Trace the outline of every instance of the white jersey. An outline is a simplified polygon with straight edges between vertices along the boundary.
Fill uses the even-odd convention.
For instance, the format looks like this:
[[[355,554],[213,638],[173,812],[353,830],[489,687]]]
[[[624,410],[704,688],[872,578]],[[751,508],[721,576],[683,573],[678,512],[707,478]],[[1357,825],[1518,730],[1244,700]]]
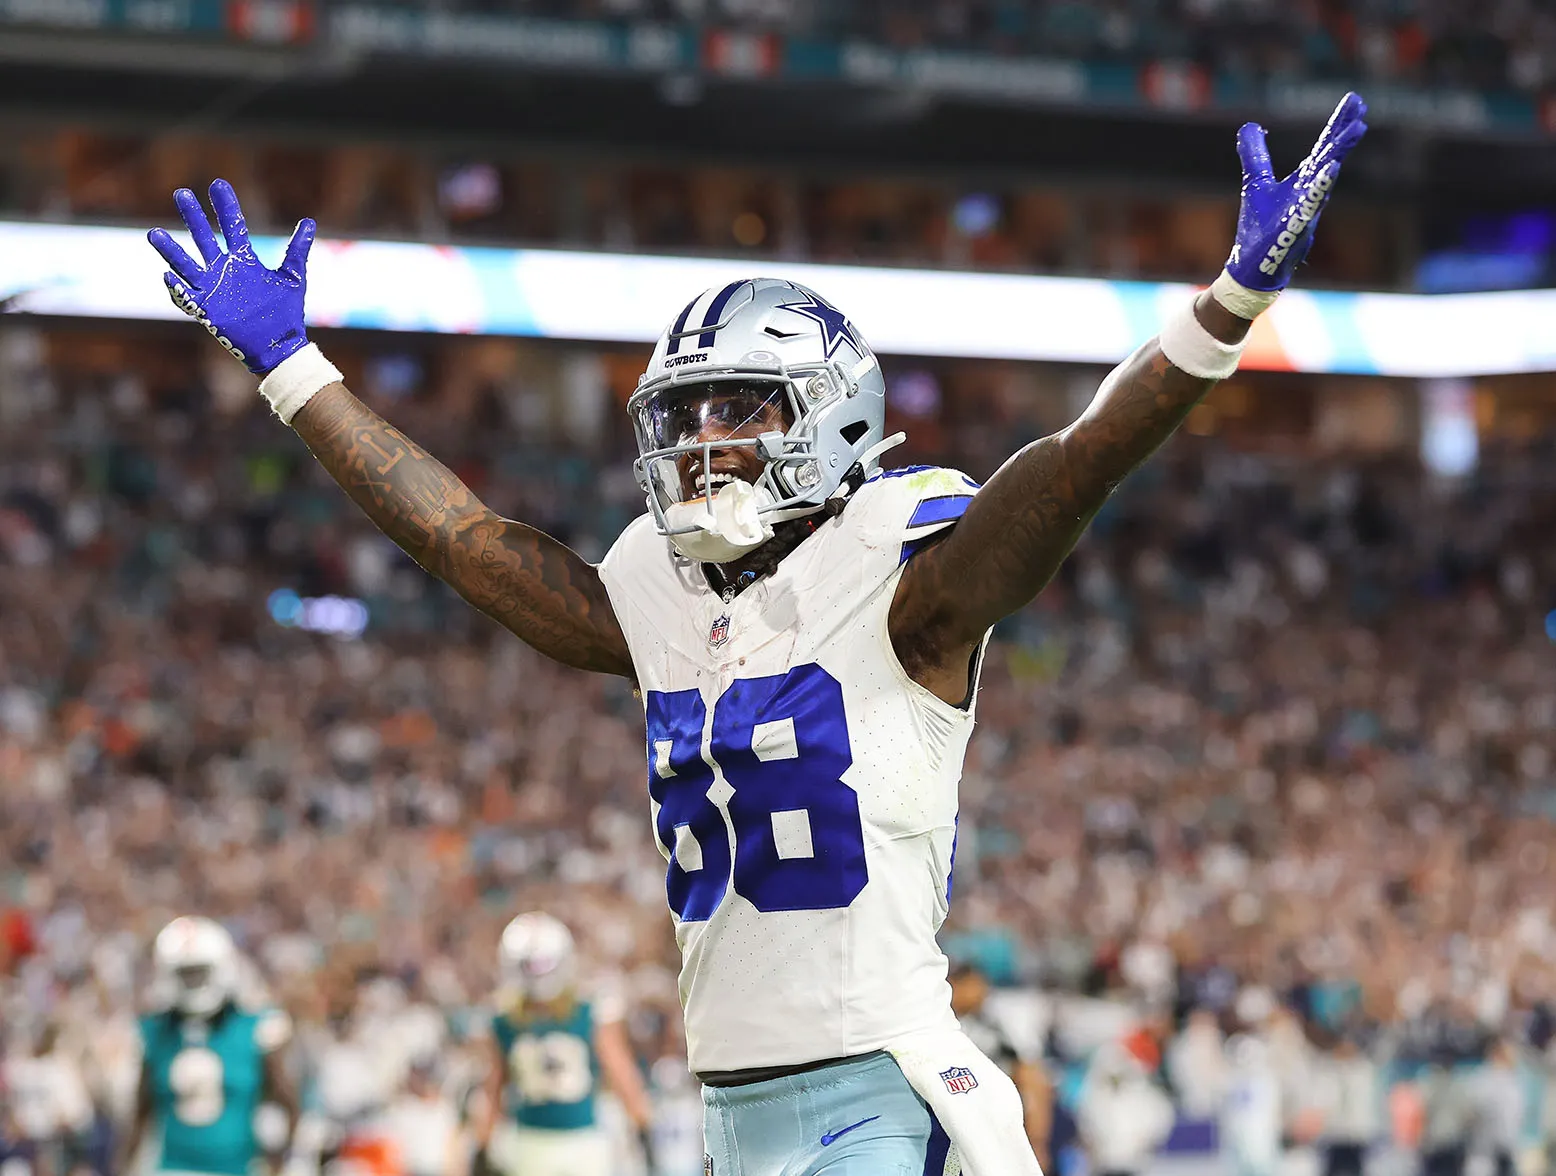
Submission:
[[[912,1032],[954,1028],[944,957],[934,938],[947,913],[955,842],[958,783],[974,714],[940,699],[908,677],[894,654],[887,617],[901,570],[916,544],[956,522],[978,487],[952,470],[919,467],[873,475],[846,507],[784,558],[776,571],[727,602],[710,588],[700,565],[677,555],[646,514],[627,527],[599,568],[627,641],[645,703],[651,806],[656,838],[668,863],[667,890],[683,961],[680,983],[691,1069],[702,1073],[787,1065],[875,1051]]]

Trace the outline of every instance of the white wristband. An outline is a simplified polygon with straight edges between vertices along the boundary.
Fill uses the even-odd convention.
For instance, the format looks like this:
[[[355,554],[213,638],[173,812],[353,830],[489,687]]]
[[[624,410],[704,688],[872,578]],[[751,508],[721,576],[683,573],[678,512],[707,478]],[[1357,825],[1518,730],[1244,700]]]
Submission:
[[[1281,291],[1258,291],[1247,288],[1236,280],[1224,269],[1209,289],[1212,297],[1224,308],[1238,317],[1252,320],[1272,305],[1280,295]]]
[[[1175,366],[1195,377],[1218,380],[1230,377],[1236,370],[1246,342],[1226,343],[1216,338],[1198,321],[1192,300],[1168,319],[1159,336],[1159,345],[1166,358]]]
[[[310,343],[289,357],[267,374],[259,385],[259,391],[283,423],[290,425],[295,414],[319,391],[330,384],[343,381],[342,373],[322,355],[316,344]]]

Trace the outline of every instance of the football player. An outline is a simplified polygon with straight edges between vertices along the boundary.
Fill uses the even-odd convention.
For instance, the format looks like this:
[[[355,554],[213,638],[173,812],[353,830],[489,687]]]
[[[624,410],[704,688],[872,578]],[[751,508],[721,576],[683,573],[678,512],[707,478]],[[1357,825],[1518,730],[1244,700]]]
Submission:
[[[597,1125],[595,1101],[602,1078],[614,1092],[641,1136],[651,1126],[651,1111],[643,1080],[627,1039],[620,1002],[587,998],[577,982],[573,937],[564,923],[540,911],[518,915],[505,929],[499,948],[500,987],[492,1030],[493,1052],[486,1087],[487,1115],[477,1130],[478,1146],[490,1156],[499,1109],[505,1108],[512,1120],[511,1145],[496,1167],[512,1176],[611,1176],[614,1161],[610,1139]]]
[[[536,649],[570,666],[633,678],[643,693],[652,831],[667,862],[667,895],[683,960],[681,991],[691,1065],[705,1085],[707,1169],[716,1175],[957,1171],[959,1155],[974,1176],[1037,1172],[1015,1086],[957,1029],[936,933],[946,913],[960,773],[988,631],[1042,590],[1114,488],[1169,437],[1214,384],[1234,372],[1253,321],[1293,279],[1346,155],[1365,132],[1363,101],[1348,94],[1297,171],[1278,179],[1260,126],[1238,132],[1245,181],[1236,237],[1223,273],[1114,370],[1077,422],[1018,451],[982,488],[956,470],[881,469],[886,393],[880,365],[856,325],[815,291],[778,278],[737,281],[694,298],[673,315],[628,406],[640,452],[634,468],[648,507],[596,567],[540,531],[499,515],[438,461],[354,397],[305,332],[303,306],[313,221],[300,222],[276,271],[258,262],[231,185],[216,180],[210,194],[226,247],[190,190],[174,196],[201,258],[193,259],[163,229],[151,232],[172,298],[262,379],[259,392],[371,519],[424,567]]]
[[[262,1102],[273,1102],[287,1112],[289,1126],[297,1121],[297,1101],[280,1065],[280,1050],[290,1038],[290,1022],[280,1011],[248,1011],[237,1000],[237,950],[227,930],[211,919],[184,916],[174,920],[156,936],[153,951],[155,985],[167,1000],[167,1007],[142,1019],[143,1060],[136,1109],[117,1171],[131,1171],[149,1126],[155,1122],[156,1154],[152,1170],[161,1173],[198,1173],[210,1176],[248,1176],[262,1149],[254,1130],[255,1111]]]

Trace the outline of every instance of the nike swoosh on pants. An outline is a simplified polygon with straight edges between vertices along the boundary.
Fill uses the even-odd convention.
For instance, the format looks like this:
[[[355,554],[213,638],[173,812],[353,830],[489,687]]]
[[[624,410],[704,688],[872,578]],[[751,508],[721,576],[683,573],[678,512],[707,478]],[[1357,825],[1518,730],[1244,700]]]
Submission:
[[[820,1141],[822,1146],[828,1146],[844,1135],[881,1117],[877,1115],[862,1120],[835,1132],[830,1132],[822,1136]]]

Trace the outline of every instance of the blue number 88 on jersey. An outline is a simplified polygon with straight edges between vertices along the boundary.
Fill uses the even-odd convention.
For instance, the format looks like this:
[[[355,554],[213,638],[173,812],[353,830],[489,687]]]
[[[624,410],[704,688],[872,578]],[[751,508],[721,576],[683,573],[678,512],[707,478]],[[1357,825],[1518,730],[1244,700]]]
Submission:
[[[840,909],[849,906],[868,882],[858,795],[840,778],[852,763],[841,685],[819,665],[806,663],[780,675],[737,680],[716,700],[711,720],[699,690],[647,693],[646,712],[650,795],[657,804],[656,835],[670,859],[666,888],[670,907],[681,921],[707,921],[723,900],[729,887],[762,912]],[[714,798],[724,799],[728,822]],[[718,788],[717,766],[728,789]],[[709,755],[702,754],[705,732]]]

